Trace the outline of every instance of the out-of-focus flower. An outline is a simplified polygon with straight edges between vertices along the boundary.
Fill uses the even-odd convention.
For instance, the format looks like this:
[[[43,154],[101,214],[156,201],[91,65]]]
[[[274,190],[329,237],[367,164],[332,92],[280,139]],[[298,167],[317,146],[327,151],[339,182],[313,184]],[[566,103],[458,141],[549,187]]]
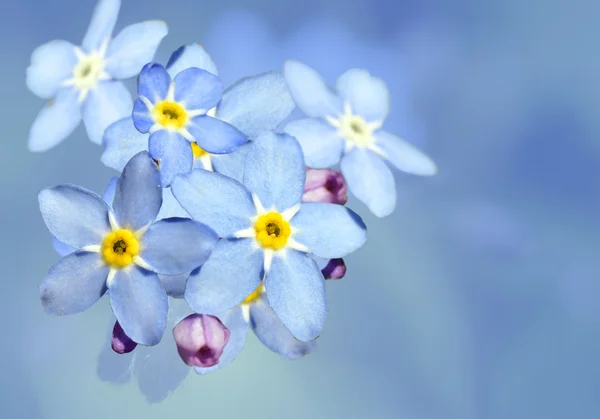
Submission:
[[[341,173],[330,169],[317,169],[307,168],[304,193],[302,197],[302,202],[324,202],[343,205],[347,202],[347,187],[344,179]]]
[[[124,354],[132,352],[136,347],[137,343],[132,340],[126,334],[123,330],[118,321],[116,321],[113,328],[111,348],[112,346],[113,351],[119,354]]]
[[[346,273],[346,266],[344,260],[340,258],[330,259],[327,264],[321,271],[325,279],[331,279],[335,280],[340,279],[344,277]]]
[[[182,360],[188,365],[194,367],[208,368],[218,364],[224,348],[228,341],[230,336],[230,332],[217,317],[210,315],[198,314],[194,313],[186,317],[177,324],[173,330],[173,334],[177,347],[178,352]]]

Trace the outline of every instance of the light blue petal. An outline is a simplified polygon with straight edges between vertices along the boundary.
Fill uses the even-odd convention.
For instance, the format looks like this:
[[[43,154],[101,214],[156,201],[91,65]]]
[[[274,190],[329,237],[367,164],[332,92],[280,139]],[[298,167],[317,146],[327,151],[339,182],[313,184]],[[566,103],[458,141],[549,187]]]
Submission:
[[[233,126],[216,118],[204,115],[193,118],[186,128],[190,133],[201,148],[212,154],[223,154],[230,153],[238,148],[242,145],[248,142],[248,139],[243,133]]]
[[[60,89],[62,82],[72,77],[73,71],[77,63],[77,58],[74,45],[64,40],[53,40],[38,47],[34,50],[31,56],[31,63],[26,72],[26,83],[28,88],[36,95],[45,99],[49,99],[55,96]]]
[[[52,245],[55,251],[62,257],[63,257],[76,251],[77,249],[74,248],[65,244],[52,235],[51,236]]]
[[[252,193],[257,195],[265,209],[274,207],[279,211],[285,210],[300,202],[304,191],[306,172],[302,150],[297,140],[287,134],[276,134],[272,132],[265,132],[253,144],[247,156],[244,177],[244,184]]]
[[[190,276],[190,272],[186,272],[178,275],[158,275],[165,290],[169,296],[176,298],[183,298],[185,290],[186,283],[189,276]]]
[[[118,177],[112,177],[109,182],[104,192],[102,197],[103,201],[107,203],[109,207],[112,207],[116,191],[117,183],[119,179]]]
[[[47,103],[41,110],[32,125],[29,136],[28,145],[29,150],[33,152],[42,152],[51,149],[70,135],[80,123],[81,119],[81,106],[78,101],[78,94],[73,88],[64,88],[59,91],[55,99]]]
[[[138,77],[138,95],[146,97],[151,103],[155,104],[163,100],[167,97],[168,90],[171,82],[171,79],[165,68],[161,65],[156,63],[147,63],[142,69]]]
[[[171,188],[175,197],[186,211],[196,220],[211,227],[221,237],[230,237],[235,233],[251,226],[250,219],[256,215],[256,210],[250,194],[246,188],[238,182],[220,174],[199,169],[195,169],[191,172],[175,179]]]
[[[87,310],[106,293],[106,281],[109,270],[108,266],[104,264],[99,253],[94,253],[78,251],[66,256],[51,268],[40,286],[40,296],[44,309],[48,314],[59,315],[75,314]]]
[[[83,118],[87,133],[91,141],[97,144],[102,144],[102,140],[105,131],[108,126],[117,121],[130,115],[133,105],[133,101],[129,92],[124,84],[119,81],[106,81],[99,83],[97,87],[89,92],[83,107]]]
[[[392,213],[396,204],[396,192],[395,181],[391,171],[380,157],[369,151],[362,151],[358,149],[354,149],[343,157],[341,163],[341,170],[350,191],[361,201],[366,204],[370,211],[375,215],[379,217],[384,217]]]
[[[220,369],[232,362],[243,349],[246,339],[248,329],[248,325],[244,319],[242,311],[240,307],[236,307],[227,311],[225,314],[217,316],[221,321],[230,331],[230,336],[217,365],[207,368],[194,367],[196,373],[203,375]]]
[[[384,157],[397,168],[405,172],[417,175],[429,176],[437,173],[437,168],[435,163],[426,155],[415,146],[400,138],[384,131],[379,131],[375,133],[375,143],[384,153]]]
[[[297,359],[311,352],[316,347],[316,340],[305,342],[297,340],[281,322],[269,304],[267,299],[264,296],[250,305],[250,325],[261,342],[269,349],[289,359]]]
[[[298,107],[309,117],[314,117],[337,116],[341,114],[342,108],[342,101],[329,89],[320,75],[313,69],[297,61],[286,61],[284,65],[284,75],[291,93]]]
[[[153,60],[155,54],[162,39],[168,34],[167,23],[155,20],[138,23],[125,27],[112,41],[106,55],[106,71],[113,77],[117,79],[123,79],[133,77],[139,74],[144,65]]]
[[[105,131],[103,139],[104,151],[101,157],[101,161],[107,166],[119,171],[122,171],[129,160],[141,151],[147,151],[149,135],[140,133],[135,127],[131,115],[108,126]]]
[[[339,163],[341,158],[345,143],[342,137],[338,134],[337,129],[320,119],[314,118],[309,118],[290,122],[285,127],[285,132],[296,138],[302,147],[305,158],[305,162],[307,166],[318,169],[327,168]]]
[[[308,247],[311,253],[323,258],[341,258],[358,249],[366,243],[366,227],[361,218],[353,211],[341,205],[326,203],[304,203],[297,214],[291,219],[291,224],[296,230],[294,240]]]
[[[87,245],[97,245],[101,243],[105,235],[111,230],[108,218],[108,206],[98,195],[85,189],[71,185],[61,185],[43,190],[39,193],[38,199],[41,213],[45,223],[51,233],[60,241],[72,247],[79,249]]]
[[[155,123],[155,121],[150,109],[148,107],[141,99],[136,99],[133,106],[132,119],[133,124],[137,131],[143,134],[147,134]]]
[[[324,325],[327,313],[324,283],[324,279],[315,261],[306,255],[290,249],[283,257],[275,256],[265,280],[265,287],[270,305],[284,325],[297,340],[308,341],[318,337]]]
[[[190,218],[189,214],[182,207],[174,196],[170,188],[163,188],[163,202],[159,213],[157,217],[158,220],[175,217],[182,218]]]
[[[208,260],[196,274],[192,273],[187,282],[185,298],[189,305],[195,312],[215,315],[239,305],[244,299],[256,289],[263,277],[264,252],[256,248],[252,239],[222,239],[217,244],[211,256]]]
[[[83,49],[88,52],[88,53],[99,49],[103,42],[111,37],[115,25],[117,20],[119,11],[121,4],[121,0],[99,0],[94,10],[89,27],[83,40],[82,45]]]
[[[119,269],[112,282],[108,283],[111,304],[113,311],[124,331],[132,340],[139,344],[153,346],[160,342],[166,327],[168,308],[168,297],[158,277],[155,273],[144,270],[136,266],[128,269]]]
[[[243,78],[226,90],[217,108],[217,117],[222,120],[231,124],[251,138],[255,138],[263,132],[274,130],[294,111],[295,105],[283,76],[280,72],[272,71],[255,76]]]
[[[370,122],[379,121],[383,121],[386,117],[389,111],[390,103],[389,93],[386,84],[381,79],[371,76],[368,71],[360,69],[350,69],[340,76],[336,83],[336,88],[340,97],[351,106],[352,113],[361,116]]]
[[[169,130],[160,130],[151,135],[149,141],[149,151],[152,157],[159,162],[159,172],[163,187],[168,187],[176,176],[190,172],[193,165],[193,154],[190,142],[177,133]]]
[[[253,143],[250,142],[243,145],[232,153],[219,155],[211,155],[211,161],[213,166],[213,170],[219,173],[232,178],[243,183],[243,179],[246,157]]]
[[[173,79],[175,84],[175,101],[180,104],[187,110],[203,110],[207,111],[216,106],[221,98],[223,91],[223,86],[219,78],[215,75],[205,70],[197,68],[189,68],[182,71]]]
[[[204,263],[208,258],[213,250],[218,237],[214,231],[205,225],[187,218],[168,218],[152,224],[141,240],[141,256],[145,262],[149,264],[155,272],[167,275],[175,275],[194,270]]]
[[[117,221],[120,227],[136,231],[148,225],[156,219],[162,204],[162,191],[159,172],[156,164],[147,152],[143,151],[134,156],[125,167],[118,181],[112,207]]]
[[[193,67],[205,70],[213,74],[218,76],[218,71],[214,62],[210,56],[201,45],[194,43],[180,47],[172,54],[167,64],[167,70],[172,78],[185,69]]]

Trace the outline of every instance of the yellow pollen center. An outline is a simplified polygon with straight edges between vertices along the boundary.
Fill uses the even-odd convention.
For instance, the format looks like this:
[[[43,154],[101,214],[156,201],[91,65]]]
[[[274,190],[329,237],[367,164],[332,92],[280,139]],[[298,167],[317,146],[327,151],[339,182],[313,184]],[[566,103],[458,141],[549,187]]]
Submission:
[[[102,247],[102,255],[105,262],[113,268],[122,268],[132,263],[135,256],[139,254],[140,248],[139,242],[132,231],[124,229],[122,229],[109,233],[104,239]]]
[[[244,301],[243,300],[242,304],[249,304],[255,302],[258,298],[262,297],[261,296],[264,291],[264,287],[262,281],[258,286],[252,293],[248,295]]]
[[[179,103],[166,100],[157,104],[154,109],[154,117],[155,121],[166,128],[175,129],[181,129],[186,125],[188,118],[187,112]]]
[[[339,121],[340,130],[345,139],[358,147],[367,147],[373,142],[372,133],[373,135],[372,129],[367,122],[360,116],[350,114],[346,114],[341,117]]]
[[[259,216],[254,226],[257,241],[261,243],[263,247],[277,250],[284,247],[291,233],[290,224],[284,220],[281,214],[276,212],[269,212],[269,213]]]
[[[192,150],[194,158],[197,159],[209,154],[208,152],[207,152],[199,146],[198,145],[196,142],[192,142],[191,145]]]
[[[100,79],[104,71],[104,60],[99,54],[92,54],[81,57],[79,61],[73,70],[73,78],[75,86],[80,89],[89,89],[95,86]]]

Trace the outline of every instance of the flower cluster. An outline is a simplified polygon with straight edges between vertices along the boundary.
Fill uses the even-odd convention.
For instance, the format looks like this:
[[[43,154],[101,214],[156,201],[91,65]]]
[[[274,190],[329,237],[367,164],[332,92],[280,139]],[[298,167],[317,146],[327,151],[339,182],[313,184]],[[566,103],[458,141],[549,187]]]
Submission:
[[[103,145],[102,162],[121,173],[110,181],[103,197],[74,185],[61,185],[39,192],[40,211],[61,259],[52,267],[39,288],[44,311],[55,316],[84,312],[107,293],[116,320],[111,345],[119,355],[134,351],[138,345],[153,346],[162,341],[168,322],[170,301],[183,298],[190,308],[188,316],[179,320],[172,332],[181,360],[202,375],[228,364],[241,351],[249,326],[266,347],[292,360],[311,352],[328,316],[324,280],[342,278],[346,272],[345,257],[366,243],[366,226],[357,214],[345,206],[349,192],[365,204],[374,215],[382,217],[392,214],[396,201],[394,177],[386,163],[413,174],[433,175],[437,166],[413,145],[381,129],[389,108],[388,91],[383,81],[358,68],[340,75],[334,91],[328,87],[316,71],[296,61],[286,61],[282,69],[244,78],[224,90],[215,63],[199,44],[185,45],[174,52],[166,65],[152,61],[167,28],[164,22],[151,21],[131,25],[111,39],[121,1],[99,0],[81,48],[64,41],[52,41],[35,49],[27,73],[27,86],[38,96],[51,99],[34,121],[28,142],[31,151],[46,151],[68,137],[83,118],[90,140]],[[134,101],[121,80],[137,75],[137,96]],[[308,117],[288,122],[296,106]],[[341,172],[331,169],[339,163]]]

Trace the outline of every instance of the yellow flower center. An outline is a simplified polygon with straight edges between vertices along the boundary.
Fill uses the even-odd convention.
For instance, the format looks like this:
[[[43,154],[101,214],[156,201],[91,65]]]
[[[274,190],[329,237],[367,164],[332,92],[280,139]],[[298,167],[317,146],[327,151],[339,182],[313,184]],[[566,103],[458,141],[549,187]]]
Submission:
[[[248,295],[244,301],[243,300],[242,304],[249,304],[255,302],[258,298],[262,297],[261,296],[264,291],[264,286],[262,282],[258,286],[252,293]]]
[[[81,57],[79,61],[73,70],[73,78],[75,86],[80,89],[89,89],[94,87],[98,82],[104,71],[105,64],[101,55],[97,54],[89,54]]]
[[[269,213],[259,216],[254,226],[256,234],[256,239],[261,243],[263,247],[270,248],[276,250],[284,247],[291,233],[290,224],[284,220],[281,214],[276,212],[269,212]]]
[[[198,145],[196,142],[192,142],[191,145],[192,150],[194,158],[197,159],[209,154],[208,152],[207,152],[199,146]]]
[[[345,139],[350,142],[359,147],[366,148],[373,142],[373,131],[365,119],[357,115],[346,114],[340,117],[339,122],[340,130]]]
[[[104,239],[102,247],[102,254],[105,262],[112,267],[117,268],[122,268],[132,263],[135,256],[139,253],[140,249],[139,242],[132,231],[121,229],[110,233]]]
[[[165,100],[157,104],[154,109],[154,120],[166,128],[175,129],[180,129],[184,127],[188,119],[187,111],[179,104],[171,101]]]

